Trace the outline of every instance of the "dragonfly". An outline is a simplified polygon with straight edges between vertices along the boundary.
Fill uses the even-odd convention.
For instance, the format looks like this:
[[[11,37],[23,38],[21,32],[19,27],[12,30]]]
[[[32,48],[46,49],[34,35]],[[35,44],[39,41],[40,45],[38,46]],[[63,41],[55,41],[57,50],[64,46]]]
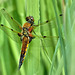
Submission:
[[[21,41],[22,42],[22,48],[21,48],[20,60],[19,60],[19,70],[21,68],[22,65],[26,55],[27,50],[29,43],[31,43],[31,42],[35,37],[39,37],[39,38],[41,37],[41,38],[51,38],[46,36],[38,36],[38,35],[36,35],[36,33],[34,32],[34,30],[37,27],[41,25],[42,26],[43,24],[45,24],[51,21],[51,20],[48,20],[42,23],[37,25],[34,25],[34,19],[33,16],[28,16],[28,17],[26,17],[26,21],[28,22],[24,23],[24,25],[22,27],[20,23],[17,22],[13,17],[10,16],[4,8],[3,9],[1,9],[1,12],[7,20],[8,21],[11,27],[12,27],[12,28],[8,27],[6,25],[0,24],[0,29],[2,29],[6,34],[9,35],[10,38],[12,38],[14,41],[19,42]],[[7,31],[11,32],[12,35],[8,34]],[[35,35],[32,34],[32,31]],[[14,37],[11,36],[14,35]],[[15,39],[15,36],[17,39]],[[62,16],[62,15],[59,15]],[[12,28],[14,28],[12,29]],[[58,38],[58,36],[57,37]],[[54,18],[53,18],[54,19]]]

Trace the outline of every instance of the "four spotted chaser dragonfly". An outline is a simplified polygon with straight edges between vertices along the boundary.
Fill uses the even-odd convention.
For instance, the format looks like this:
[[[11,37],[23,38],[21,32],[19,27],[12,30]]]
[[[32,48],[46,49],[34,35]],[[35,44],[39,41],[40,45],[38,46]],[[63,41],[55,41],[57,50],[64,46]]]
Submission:
[[[46,36],[38,36],[38,35],[36,35],[36,33],[34,32],[34,29],[39,26],[44,24],[50,22],[50,20],[49,21],[46,21],[45,22],[37,25],[34,25],[34,19],[33,16],[28,16],[28,17],[26,17],[26,21],[28,21],[23,25],[23,27],[16,20],[14,20],[14,18],[10,16],[4,8],[3,9],[1,9],[1,12],[7,20],[11,26],[12,28],[5,26],[6,25],[0,24],[0,29],[2,29],[6,34],[9,35],[9,37],[11,37],[14,41],[18,42],[21,41],[22,42],[22,49],[21,49],[20,61],[19,61],[19,70],[21,68],[22,65],[26,55],[28,44],[32,41],[32,39],[34,39],[36,36],[40,38],[41,37],[41,38],[50,38]],[[11,35],[7,33],[7,31],[11,32]],[[16,37],[17,39],[15,39],[11,35],[14,35],[14,37]],[[35,35],[32,34],[32,31]],[[12,28],[14,28],[12,29]],[[8,30],[6,31],[6,30]],[[60,15],[61,16],[61,15]],[[19,39],[18,39],[19,38]]]

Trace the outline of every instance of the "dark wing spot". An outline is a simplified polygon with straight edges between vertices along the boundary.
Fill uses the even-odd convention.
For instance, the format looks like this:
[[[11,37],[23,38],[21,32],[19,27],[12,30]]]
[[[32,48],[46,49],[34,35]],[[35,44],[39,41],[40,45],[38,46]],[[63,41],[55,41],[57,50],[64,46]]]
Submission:
[[[43,36],[43,38],[46,38],[46,36]]]
[[[1,26],[4,26],[2,23]]]
[[[20,32],[19,34],[18,32],[18,36],[21,36]]]
[[[61,16],[63,16],[63,14],[58,15]]]
[[[13,17],[10,18],[13,20]]]
[[[2,10],[6,11],[5,10],[4,7]]]
[[[11,29],[12,31],[14,30],[12,29]]]
[[[49,22],[47,19],[46,23]]]

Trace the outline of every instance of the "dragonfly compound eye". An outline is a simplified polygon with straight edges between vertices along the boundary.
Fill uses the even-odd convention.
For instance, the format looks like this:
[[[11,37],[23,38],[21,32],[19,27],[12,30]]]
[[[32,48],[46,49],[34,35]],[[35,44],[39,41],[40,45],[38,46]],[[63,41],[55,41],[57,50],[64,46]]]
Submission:
[[[29,19],[29,17],[26,17],[26,21],[30,20]]]
[[[31,21],[35,22],[34,21],[34,20],[33,16],[30,16]]]

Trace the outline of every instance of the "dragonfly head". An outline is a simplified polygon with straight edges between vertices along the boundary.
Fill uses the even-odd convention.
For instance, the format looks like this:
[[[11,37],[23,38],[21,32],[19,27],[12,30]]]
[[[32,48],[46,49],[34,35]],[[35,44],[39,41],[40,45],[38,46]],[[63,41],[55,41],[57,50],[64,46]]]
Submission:
[[[34,24],[34,20],[33,16],[28,16],[30,17],[26,17],[26,21],[32,24]]]

